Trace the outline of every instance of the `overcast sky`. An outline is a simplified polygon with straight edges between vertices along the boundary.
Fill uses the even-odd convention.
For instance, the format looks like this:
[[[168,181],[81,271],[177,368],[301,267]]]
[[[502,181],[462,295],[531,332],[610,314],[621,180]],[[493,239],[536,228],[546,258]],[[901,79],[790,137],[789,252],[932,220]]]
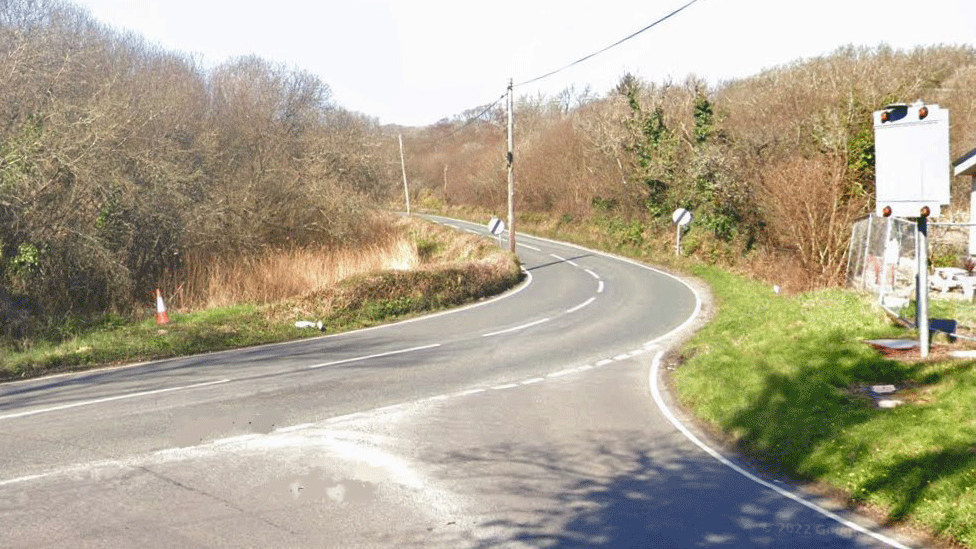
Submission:
[[[544,74],[612,44],[686,4],[688,0],[348,0],[80,0],[96,19],[120,29],[133,30],[165,48],[195,54],[207,67],[249,53],[316,74],[332,88],[335,101],[343,107],[377,117],[384,123],[422,126],[498,99],[505,91],[509,77],[521,82]],[[614,49],[538,83],[518,88],[517,94],[554,93],[570,85],[605,94],[626,71],[653,81],[682,80],[691,73],[715,83],[800,59],[819,56],[847,44],[874,46],[884,43],[902,49],[942,43],[976,45],[976,0],[699,0],[678,15]]]

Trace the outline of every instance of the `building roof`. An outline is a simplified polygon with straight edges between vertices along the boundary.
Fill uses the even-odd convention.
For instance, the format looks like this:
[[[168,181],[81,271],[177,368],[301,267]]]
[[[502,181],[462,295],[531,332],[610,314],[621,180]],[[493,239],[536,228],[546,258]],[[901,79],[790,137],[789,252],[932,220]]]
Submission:
[[[961,175],[971,175],[976,176],[976,149],[973,149],[962,156],[953,162],[954,170],[954,175],[958,176]]]

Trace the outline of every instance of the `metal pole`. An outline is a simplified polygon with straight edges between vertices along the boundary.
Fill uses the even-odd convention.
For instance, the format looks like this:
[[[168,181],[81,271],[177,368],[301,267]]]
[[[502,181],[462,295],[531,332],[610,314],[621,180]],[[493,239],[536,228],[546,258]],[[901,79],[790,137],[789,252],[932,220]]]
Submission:
[[[919,334],[920,358],[927,358],[929,353],[929,329],[928,306],[928,294],[927,249],[928,244],[927,235],[927,217],[919,217],[917,221],[918,233],[917,248],[918,265],[917,284],[916,324]]]
[[[411,212],[410,203],[410,199],[406,174],[403,147],[402,134],[398,134],[400,152],[401,166],[404,187],[406,210],[408,217]]]
[[[889,216],[886,220],[886,225],[882,255],[882,259],[881,280],[879,286],[879,304],[884,304],[884,298],[886,294],[886,286],[890,269],[894,269],[895,265],[889,265],[889,243],[893,221]],[[894,290],[894,272],[892,272],[892,282],[890,290],[893,294]]]
[[[682,227],[679,222],[676,229],[676,256],[681,256],[681,245]]]
[[[509,244],[510,252],[515,253],[516,244],[515,235],[514,202],[514,177],[513,172],[514,150],[514,139],[513,132],[514,128],[513,109],[513,80],[510,78],[508,89],[507,111],[508,123],[508,141],[507,164],[508,190],[508,218]]]
[[[861,285],[862,289],[866,288],[867,284],[865,280],[867,276],[868,266],[868,255],[870,251],[870,246],[871,242],[874,216],[874,214],[871,214],[868,219],[867,235],[865,239],[864,252],[861,271]]]

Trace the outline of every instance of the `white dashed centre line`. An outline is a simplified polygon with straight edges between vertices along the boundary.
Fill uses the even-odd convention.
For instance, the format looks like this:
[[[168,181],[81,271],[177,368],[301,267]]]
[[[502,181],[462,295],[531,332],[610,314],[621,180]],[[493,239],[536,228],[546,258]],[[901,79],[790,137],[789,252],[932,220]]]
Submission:
[[[490,337],[509,333],[522,330],[531,327],[548,322],[551,318],[545,318],[540,320],[523,325],[507,329],[485,334],[482,335],[482,337]]]
[[[397,355],[440,347],[442,344],[434,344],[424,346],[416,347],[394,351],[359,357],[352,358],[314,365],[308,367],[308,369],[314,369],[337,365],[368,360]]]
[[[567,315],[578,311],[586,307],[594,302],[596,298],[591,298],[581,304],[566,311]]]

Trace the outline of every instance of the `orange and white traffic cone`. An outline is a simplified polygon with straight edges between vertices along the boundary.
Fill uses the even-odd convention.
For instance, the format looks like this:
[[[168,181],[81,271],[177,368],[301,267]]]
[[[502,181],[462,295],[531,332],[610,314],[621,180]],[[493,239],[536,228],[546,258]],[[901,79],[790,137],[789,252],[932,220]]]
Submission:
[[[157,309],[156,320],[158,325],[161,325],[169,323],[169,319],[163,298],[159,289],[157,287],[156,292],[156,297]]]

